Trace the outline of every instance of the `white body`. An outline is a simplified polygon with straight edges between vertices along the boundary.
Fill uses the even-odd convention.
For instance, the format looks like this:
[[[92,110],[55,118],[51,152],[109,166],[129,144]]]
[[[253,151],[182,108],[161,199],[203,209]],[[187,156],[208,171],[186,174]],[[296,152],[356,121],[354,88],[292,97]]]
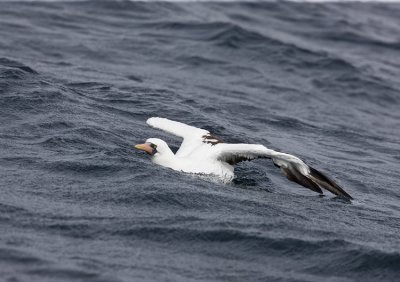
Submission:
[[[157,154],[152,157],[152,161],[157,164],[171,169],[188,173],[204,174],[208,174],[217,176],[225,182],[231,181],[234,177],[234,167],[228,163],[220,161],[214,158],[215,152],[215,148],[212,148],[212,145],[203,143],[198,146],[195,150],[188,154],[181,156],[178,151],[175,156],[170,149],[170,154],[166,154],[163,156],[157,156]],[[153,139],[149,139],[150,142]]]

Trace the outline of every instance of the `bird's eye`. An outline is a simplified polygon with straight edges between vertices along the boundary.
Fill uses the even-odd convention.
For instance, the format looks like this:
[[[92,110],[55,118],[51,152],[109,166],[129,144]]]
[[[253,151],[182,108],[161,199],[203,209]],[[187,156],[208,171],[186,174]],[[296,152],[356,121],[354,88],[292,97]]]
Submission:
[[[158,146],[152,143],[151,144],[150,146],[154,149],[158,148],[156,147]]]

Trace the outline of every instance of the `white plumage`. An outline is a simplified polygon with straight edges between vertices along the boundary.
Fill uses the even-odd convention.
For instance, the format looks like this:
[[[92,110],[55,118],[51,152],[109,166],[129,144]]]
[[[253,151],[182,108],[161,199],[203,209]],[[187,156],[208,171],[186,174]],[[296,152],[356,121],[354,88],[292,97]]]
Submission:
[[[156,138],[147,139],[145,144],[136,145],[136,148],[143,150],[152,156],[152,161],[159,165],[187,173],[206,174],[214,175],[226,182],[231,181],[234,177],[234,165],[241,161],[259,158],[266,158],[271,159],[276,166],[280,167],[282,172],[288,179],[293,181],[318,193],[322,193],[322,187],[337,195],[350,199],[353,199],[341,187],[320,172],[308,166],[300,159],[292,155],[279,152],[269,149],[263,145],[255,144],[228,144],[211,135],[209,131],[164,118],[152,117],[147,120],[147,124],[153,127],[183,138],[183,142],[175,155],[164,140]]]

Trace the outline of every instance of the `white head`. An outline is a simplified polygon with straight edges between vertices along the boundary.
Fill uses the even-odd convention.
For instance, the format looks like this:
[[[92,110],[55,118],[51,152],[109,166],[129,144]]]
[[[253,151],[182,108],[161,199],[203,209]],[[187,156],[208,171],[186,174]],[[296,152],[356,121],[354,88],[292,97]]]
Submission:
[[[157,138],[148,138],[144,144],[141,144],[135,145],[135,148],[141,150],[145,151],[148,154],[152,156],[153,161],[157,161],[157,159],[169,158],[174,155],[173,153],[165,141],[162,140]]]

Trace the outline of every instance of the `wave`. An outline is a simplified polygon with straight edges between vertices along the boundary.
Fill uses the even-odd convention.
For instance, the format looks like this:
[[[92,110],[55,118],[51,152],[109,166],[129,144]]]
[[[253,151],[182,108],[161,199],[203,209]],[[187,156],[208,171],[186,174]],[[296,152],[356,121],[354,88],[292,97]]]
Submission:
[[[26,73],[37,74],[38,74],[37,71],[36,71],[30,67],[23,64],[17,61],[12,60],[7,58],[2,57],[1,59],[0,57],[0,67],[4,67],[13,69],[17,69],[21,70]],[[3,78],[7,78],[9,77],[5,77]]]
[[[397,81],[400,64],[397,54],[398,7],[387,4],[304,4],[282,2],[266,3],[175,3],[112,1],[0,3],[0,188],[0,228],[3,232],[0,247],[1,270],[7,272],[6,280],[55,280],[130,281],[140,275],[136,280],[218,280],[263,281],[267,278],[285,281],[364,280],[394,280],[398,277],[397,263],[400,259],[397,249],[398,189],[398,96],[400,86]],[[165,139],[176,152],[181,139],[147,126],[145,120],[151,116],[162,116],[207,129],[229,143],[259,143],[297,155],[327,171],[355,195],[357,200],[346,204],[328,196],[320,197],[287,181],[267,159],[243,163],[236,170],[237,178],[228,185],[205,178],[195,177],[154,165],[147,156],[135,151],[133,145],[154,136]]]
[[[5,263],[12,263],[24,265],[42,265],[47,263],[47,261],[39,257],[17,249],[11,248],[0,248],[0,262]]]
[[[314,241],[295,238],[271,238],[236,230],[206,230],[190,229],[174,227],[139,227],[120,230],[115,230],[114,235],[132,238],[133,237],[160,242],[194,242],[210,242],[222,244],[229,243],[230,248],[241,249],[247,252],[266,254],[269,256],[318,256],[319,265],[307,270],[307,272],[316,273],[330,273],[339,267],[342,271],[349,272],[362,272],[372,270],[375,272],[384,271],[397,272],[397,263],[400,258],[400,254],[395,252],[391,253],[367,248],[339,239]],[[337,258],[332,260],[331,255]]]

